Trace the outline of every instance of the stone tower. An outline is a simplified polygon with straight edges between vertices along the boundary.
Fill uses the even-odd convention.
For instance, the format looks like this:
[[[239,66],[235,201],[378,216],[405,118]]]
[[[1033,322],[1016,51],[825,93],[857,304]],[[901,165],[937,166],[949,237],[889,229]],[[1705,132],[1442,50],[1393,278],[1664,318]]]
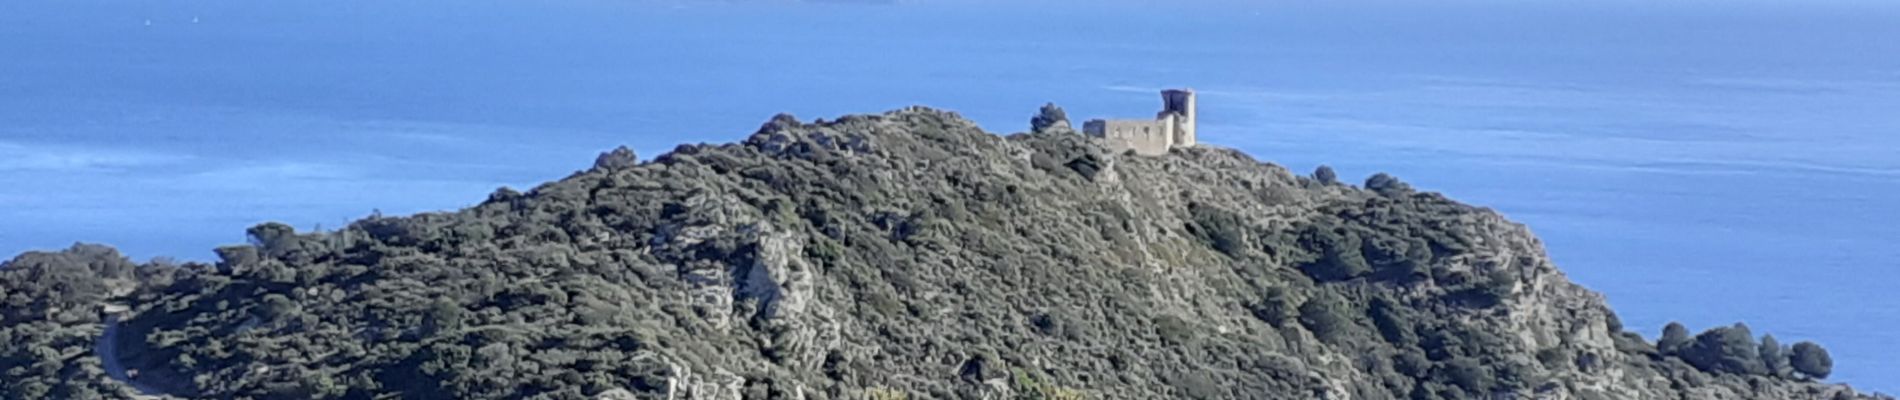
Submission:
[[[1157,119],[1167,119],[1171,118],[1175,120],[1172,141],[1173,147],[1188,147],[1195,146],[1197,142],[1196,133],[1196,97],[1192,89],[1169,89],[1162,92],[1164,107]]]
[[[1170,89],[1162,92],[1163,107],[1154,120],[1110,120],[1098,119],[1087,121],[1084,125],[1084,134],[1102,139],[1107,148],[1114,152],[1132,151],[1139,155],[1150,156],[1167,155],[1174,148],[1197,146],[1196,125],[1196,106],[1195,93],[1190,89]]]

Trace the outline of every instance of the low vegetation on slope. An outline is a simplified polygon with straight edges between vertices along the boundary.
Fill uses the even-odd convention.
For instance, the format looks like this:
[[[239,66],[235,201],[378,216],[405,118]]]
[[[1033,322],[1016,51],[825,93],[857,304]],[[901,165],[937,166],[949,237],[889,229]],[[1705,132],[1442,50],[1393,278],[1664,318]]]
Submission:
[[[1,325],[0,398],[123,398],[135,393],[103,372],[93,346],[113,346],[134,381],[178,397],[255,399],[944,398],[1460,399],[1465,398],[1826,399],[1863,397],[1844,387],[1816,383],[1832,368],[1825,351],[1809,342],[1785,348],[1738,325],[1688,338],[1684,330],[1653,344],[1623,329],[1598,296],[1565,280],[1524,227],[1380,174],[1360,188],[1341,184],[1329,168],[1305,178],[1224,148],[1189,148],[1159,158],[1114,154],[1059,126],[1060,112],[1043,112],[1037,133],[997,137],[948,112],[909,109],[811,124],[780,115],[740,144],[684,146],[644,163],[624,149],[602,155],[593,168],[528,191],[498,190],[478,205],[456,212],[364,219],[337,231],[302,233],[280,223],[255,226],[250,244],[220,248],[216,265],[134,266],[109,250],[91,246],[22,256],[0,268]],[[96,311],[109,301],[132,307],[116,338],[94,344],[103,324]]]

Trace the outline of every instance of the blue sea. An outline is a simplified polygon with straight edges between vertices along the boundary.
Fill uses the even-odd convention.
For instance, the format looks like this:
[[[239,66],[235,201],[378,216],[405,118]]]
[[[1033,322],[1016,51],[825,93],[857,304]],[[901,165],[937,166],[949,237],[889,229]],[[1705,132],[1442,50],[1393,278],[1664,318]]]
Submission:
[[[1324,163],[1353,178],[1389,171],[1416,186],[1496,209],[1532,227],[1572,279],[1606,294],[1630,327],[1653,337],[1671,320],[1699,329],[1743,321],[1786,342],[1814,340],[1833,350],[1837,379],[1868,388],[1900,392],[1900,143],[1900,5],[1892,2],[1665,2],[1449,1],[1427,6],[1397,2],[930,1],[814,3],[791,1],[200,1],[17,0],[0,3],[0,253],[60,248],[79,241],[113,244],[135,258],[210,259],[212,246],[243,242],[243,228],[269,220],[309,229],[334,228],[361,216],[453,209],[475,203],[497,187],[528,187],[587,167],[597,152],[625,144],[650,157],[682,143],[738,141],[779,111],[810,119],[923,105],[956,110],[998,133],[1022,131],[1038,106],[1055,101],[1076,118],[1153,115],[1161,87],[1199,89],[1202,143],[1233,147],[1302,173]]]

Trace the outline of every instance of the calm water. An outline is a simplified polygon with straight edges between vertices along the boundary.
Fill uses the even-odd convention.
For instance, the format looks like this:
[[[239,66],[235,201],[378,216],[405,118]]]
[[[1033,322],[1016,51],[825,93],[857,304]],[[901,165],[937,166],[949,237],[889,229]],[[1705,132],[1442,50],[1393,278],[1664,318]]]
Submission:
[[[1900,90],[1900,6],[1838,2],[1795,6],[1734,3],[1716,6],[1470,4],[1429,9],[1392,5],[1207,4],[1148,9],[1118,4],[1091,9],[995,4],[868,6],[777,5],[639,1],[555,2],[530,7],[490,2],[11,1],[0,6],[0,252],[58,248],[79,240],[116,244],[134,257],[211,258],[209,247],[242,241],[242,228],[267,219],[328,228],[375,211],[394,214],[465,207],[499,186],[524,187],[586,167],[596,152],[626,143],[649,157],[684,142],[737,141],[777,111],[817,118],[921,104],[957,110],[995,131],[1021,131],[1037,105],[1055,100],[1077,118],[1152,115],[1161,86],[1192,86],[1202,91],[1202,141],[1241,149],[1302,172],[1324,162],[1352,177],[1388,170],[1418,186],[1493,207],[1534,227],[1572,278],[1607,294],[1631,327],[1652,335],[1671,319],[1698,329],[1742,320],[1785,341],[1816,340],[1834,350],[1839,378],[1867,387],[1900,392],[1900,296],[1894,295],[1900,245]]]

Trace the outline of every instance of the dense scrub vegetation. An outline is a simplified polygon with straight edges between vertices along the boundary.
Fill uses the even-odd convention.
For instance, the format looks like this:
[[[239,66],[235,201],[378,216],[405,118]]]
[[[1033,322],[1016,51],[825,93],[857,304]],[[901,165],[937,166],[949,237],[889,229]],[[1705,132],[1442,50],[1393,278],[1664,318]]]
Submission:
[[[118,393],[118,386],[107,380],[99,358],[92,353],[101,332],[101,307],[110,299],[130,295],[141,282],[164,286],[172,275],[186,269],[160,260],[143,266],[132,263],[110,247],[80,244],[58,252],[28,252],[0,264],[0,345],[0,398],[12,399],[60,398],[65,399],[100,399]]]
[[[302,232],[274,222],[249,229],[250,243],[220,248],[215,265],[133,265],[107,249],[92,246],[21,256],[0,269],[6,344],[1,366],[0,398],[121,398],[134,391],[108,377],[93,347],[105,324],[98,307],[116,302],[133,308],[110,341],[135,382],[180,397],[282,399],[875,398],[1029,398],[1461,399],[1500,396],[1582,398],[1853,398],[1850,388],[1812,383],[1827,376],[1832,362],[1821,347],[1805,342],[1786,348],[1737,324],[1692,337],[1676,325],[1656,345],[1622,329],[1598,296],[1566,281],[1523,227],[1380,173],[1358,188],[1339,183],[1330,167],[1304,178],[1230,150],[1196,147],[1153,159],[1108,153],[1066,128],[1065,113],[1050,105],[1033,119],[1037,133],[997,137],[952,114],[923,108],[809,124],[777,116],[742,144],[684,146],[644,163],[626,148],[603,154],[590,169],[525,192],[499,189],[481,204],[455,212],[367,218],[335,231]]]

